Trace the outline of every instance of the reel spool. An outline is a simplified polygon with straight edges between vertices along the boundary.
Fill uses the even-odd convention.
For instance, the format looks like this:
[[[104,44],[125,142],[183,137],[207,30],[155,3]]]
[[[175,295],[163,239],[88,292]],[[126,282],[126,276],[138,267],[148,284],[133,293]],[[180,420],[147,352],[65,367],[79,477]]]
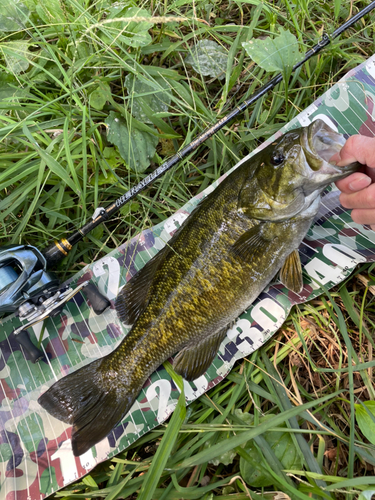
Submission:
[[[47,261],[41,252],[35,247],[28,245],[20,245],[16,246],[5,246],[0,248],[0,314],[15,313],[23,320],[28,320],[27,324],[13,331],[14,337],[26,352],[30,360],[35,363],[44,357],[44,353],[31,342],[27,328],[49,317],[60,313],[65,303],[82,289],[91,304],[95,313],[100,314],[110,305],[110,301],[100,293],[96,287],[88,282],[82,284],[74,290],[66,286],[61,288],[59,279],[52,273],[46,271]]]

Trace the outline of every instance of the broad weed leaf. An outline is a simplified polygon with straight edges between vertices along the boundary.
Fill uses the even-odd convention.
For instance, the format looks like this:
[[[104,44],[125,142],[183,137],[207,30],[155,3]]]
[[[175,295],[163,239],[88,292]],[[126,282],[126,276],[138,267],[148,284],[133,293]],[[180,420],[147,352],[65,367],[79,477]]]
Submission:
[[[278,71],[283,73],[284,77],[289,77],[293,67],[304,56],[299,51],[299,45],[295,36],[287,30],[280,28],[280,34],[273,38],[269,37],[264,40],[256,39],[241,43],[247,53],[255,63],[268,72],[273,72]]]
[[[112,169],[113,169],[117,168],[121,163],[122,165],[122,160],[120,155],[116,149],[112,147],[105,147],[103,151],[103,155],[106,161]]]
[[[22,41],[14,41],[3,43],[0,47],[1,51],[4,55],[7,67],[12,74],[16,75],[21,73],[27,70],[29,66],[29,58],[31,57],[31,53],[28,50],[28,42]]]
[[[106,103],[106,98],[100,90],[101,89],[97,89],[90,94],[90,105],[94,108],[101,111]]]
[[[234,459],[237,455],[237,452],[233,450],[230,450],[209,461],[209,463],[216,466],[221,463],[225,465],[232,464]],[[254,420],[252,415],[248,413],[243,413],[241,409],[234,410],[234,414],[246,424],[252,425]],[[232,431],[227,433],[220,433],[218,442],[224,441],[233,435]],[[206,447],[209,447],[210,445],[206,443]],[[245,447],[245,443],[244,445],[241,447]]]
[[[111,45],[115,39],[117,43],[123,43],[126,45],[134,47],[143,47],[149,45],[153,40],[148,32],[153,26],[152,22],[138,20],[141,18],[150,18],[151,16],[147,10],[136,7],[127,8],[119,10],[118,5],[109,10],[109,14],[106,20],[113,19],[113,23],[109,23],[105,25],[105,31],[110,32],[113,37],[112,40],[102,33],[101,37],[107,44]],[[133,18],[135,21],[127,20],[122,21],[121,18]]]
[[[375,401],[366,401],[361,404],[355,404],[355,416],[359,427],[364,436],[373,444],[375,444]],[[374,421],[368,413],[369,411],[374,417]]]
[[[97,89],[94,90],[90,95],[90,105],[94,108],[98,110],[102,110],[107,101],[111,94],[110,88],[108,84],[101,82]]]
[[[244,447],[248,455],[249,461],[242,457],[240,459],[240,467],[241,475],[248,485],[256,488],[272,486],[275,484],[275,480],[265,467],[262,465],[263,461],[260,453],[253,440],[249,440]],[[281,463],[285,469],[290,469],[299,470],[302,466],[301,458],[289,432],[271,432],[263,435],[264,438],[270,446],[276,457]]]
[[[0,15],[0,31],[8,32],[17,31],[24,29],[25,25],[29,18],[30,12],[26,6],[19,0],[2,0],[1,4]]]
[[[136,172],[143,172],[150,165],[151,159],[154,156],[158,142],[158,138],[148,133],[135,128],[129,129],[125,120],[120,114],[112,111],[105,122],[108,127],[108,141],[117,146],[122,157],[130,169]]]
[[[14,76],[4,71],[0,75],[0,115],[5,114],[9,112],[9,108],[8,103],[16,102],[20,99],[24,98],[33,97],[26,88],[21,88],[16,85],[16,80]]]
[[[215,458],[209,460],[208,463],[213,464],[211,465],[217,466],[221,463],[224,465],[229,465],[233,463],[233,461],[237,455],[237,452],[234,450],[229,450],[220,455],[215,457]],[[233,436],[233,433],[229,432],[224,433],[223,431],[219,436],[217,443],[227,440],[228,438]],[[206,441],[205,447],[208,448],[210,447],[210,443]]]
[[[36,6],[36,12],[45,23],[54,25],[66,22],[66,17],[61,7],[59,0],[43,0],[43,2],[38,3]]]
[[[102,173],[103,174],[99,174],[98,179],[92,178],[91,182],[91,185],[95,185],[95,182],[97,182],[99,186],[106,185],[111,185],[115,184],[119,181],[118,180],[115,175],[111,172],[107,172],[106,176]]]
[[[358,496],[358,500],[372,500],[373,495],[375,495],[375,490],[372,488],[367,490],[362,491],[360,495]]]
[[[194,48],[192,48],[191,54],[185,58],[185,63],[191,65],[196,72],[204,76],[210,76],[214,78],[218,77],[219,79],[224,78],[227,64],[227,55],[222,47],[214,41],[208,40],[202,40],[197,42]]]
[[[155,77],[148,83],[146,83],[130,73],[125,77],[125,86],[131,98],[129,104],[131,107],[131,111],[135,118],[144,123],[153,123],[142,110],[142,103],[146,104],[155,113],[166,112],[170,106],[171,100],[171,96],[168,91],[169,87],[167,83],[160,77]]]

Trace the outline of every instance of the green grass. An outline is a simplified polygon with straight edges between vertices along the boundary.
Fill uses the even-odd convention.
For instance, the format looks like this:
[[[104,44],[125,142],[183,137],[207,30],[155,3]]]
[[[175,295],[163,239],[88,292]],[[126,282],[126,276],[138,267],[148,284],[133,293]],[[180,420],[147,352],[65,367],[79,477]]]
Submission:
[[[108,0],[44,0],[25,0],[21,3],[5,2],[8,15],[0,17],[0,176],[1,244],[24,242],[41,248],[87,221],[97,206],[105,206],[124,193],[193,138],[251,95],[274,74],[253,63],[241,43],[278,33],[279,25],[293,33],[303,53],[316,43],[323,31],[329,33],[369,2],[289,0],[270,1],[208,1],[142,2],[135,5],[142,10],[135,21],[112,21],[112,17],[134,18],[136,11],[125,12],[131,1],[120,5]],[[79,482],[56,494],[53,498],[223,499],[274,498],[276,490],[294,499],[357,497],[365,488],[374,491],[375,447],[365,439],[355,419],[355,404],[374,399],[373,364],[375,313],[372,290],[354,277],[327,296],[293,310],[281,331],[269,344],[238,364],[225,380],[187,408],[176,411],[170,422],[143,436],[126,451],[97,468]],[[57,270],[63,280],[77,271],[79,267],[102,256],[142,230],[166,219],[194,195],[202,190],[327,90],[336,80],[374,53],[374,13],[367,16],[265,97],[143,193],[105,226],[99,227],[64,260]],[[220,78],[194,70],[188,62],[202,41],[217,42],[223,62]],[[256,462],[269,483],[249,479],[246,467]],[[122,118],[120,135],[108,122],[109,116]],[[149,144],[147,152],[130,139],[136,134]],[[275,449],[277,443],[289,455],[286,463]],[[369,266],[362,266],[359,277],[368,276]]]

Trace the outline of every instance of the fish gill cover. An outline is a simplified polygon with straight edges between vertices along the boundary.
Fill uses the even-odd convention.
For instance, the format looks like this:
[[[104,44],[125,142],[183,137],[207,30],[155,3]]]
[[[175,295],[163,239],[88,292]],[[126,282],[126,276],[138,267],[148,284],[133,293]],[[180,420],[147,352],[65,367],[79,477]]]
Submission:
[[[0,454],[1,497],[22,500],[44,498],[86,474],[97,464],[119,453],[144,434],[168,418],[177,404],[179,390],[162,365],[147,381],[130,412],[108,437],[79,457],[73,457],[71,445],[71,426],[58,421],[40,408],[36,400],[53,382],[74,370],[112,351],[120,341],[124,333],[113,307],[100,316],[95,315],[80,293],[64,307],[60,316],[47,320],[44,324],[42,347],[49,360],[35,365],[25,360],[19,345],[11,339],[10,333],[20,323],[17,318],[8,318],[2,322],[0,371],[1,375]],[[339,205],[337,189],[329,188],[325,193],[314,224],[308,233],[299,250],[304,272],[304,288],[299,294],[291,292],[280,283],[274,283],[264,290],[248,311],[243,313],[227,334],[212,365],[205,374],[193,382],[184,382],[187,404],[214,386],[228,374],[236,360],[249,355],[264,344],[283,323],[293,304],[304,302],[322,293],[319,283],[330,287],[346,278],[358,263],[375,260],[375,232],[353,222],[348,212]],[[298,126],[306,126],[318,117],[341,133],[374,136],[373,107],[375,96],[375,55],[350,73],[275,135],[277,136]],[[213,190],[212,185],[163,223],[145,231],[101,260],[90,265],[73,280],[73,285],[90,277],[109,299],[114,299],[122,286],[160,250],[196,205],[201,197]],[[40,336],[43,325],[39,324],[33,327],[34,342]]]

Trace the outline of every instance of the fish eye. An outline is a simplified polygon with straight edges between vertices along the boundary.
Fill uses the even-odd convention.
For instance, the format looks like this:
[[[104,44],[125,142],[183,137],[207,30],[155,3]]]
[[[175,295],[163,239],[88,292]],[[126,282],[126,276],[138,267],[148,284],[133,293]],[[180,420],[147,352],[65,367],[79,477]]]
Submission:
[[[270,160],[272,165],[276,166],[280,165],[284,162],[285,158],[285,157],[281,151],[275,151],[272,155]]]

